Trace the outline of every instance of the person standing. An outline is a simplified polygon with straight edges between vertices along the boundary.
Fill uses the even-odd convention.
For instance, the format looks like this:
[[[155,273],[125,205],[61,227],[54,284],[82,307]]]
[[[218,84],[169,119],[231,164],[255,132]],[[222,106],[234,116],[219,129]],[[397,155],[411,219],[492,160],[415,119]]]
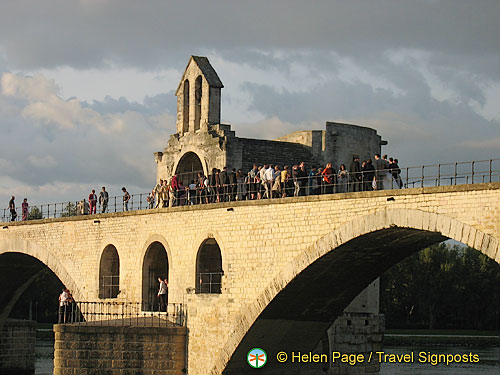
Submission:
[[[109,195],[104,186],[103,186],[101,191],[99,195],[99,203],[101,207],[101,213],[106,213],[108,205],[109,199]]]
[[[159,284],[159,288],[158,295],[160,306],[160,311],[162,312],[166,312],[167,301],[168,289],[168,284],[167,279],[164,279],[164,280],[160,277],[158,277]]]
[[[325,194],[329,194],[333,193],[334,189],[333,182],[334,184],[333,176],[335,172],[334,171],[332,165],[332,163],[328,162],[322,171],[321,173],[323,177],[324,191]]]
[[[9,202],[9,208],[11,215],[11,221],[15,221],[17,217],[15,202],[15,196],[12,196],[10,201]]]
[[[125,187],[122,187],[123,197],[123,211],[127,211],[129,210],[128,206],[130,199],[130,195],[127,191]]]
[[[360,160],[358,156],[354,156],[351,164],[349,170],[349,191],[352,192],[356,192],[362,190],[360,189],[361,179],[361,171]]]
[[[373,182],[375,175],[375,169],[372,163],[372,161],[369,157],[366,162],[362,170],[363,172],[363,177],[364,191],[372,191],[373,189]]]
[[[382,180],[385,173],[386,165],[385,161],[384,160],[380,158],[380,154],[375,154],[374,157],[374,164],[373,164],[375,171],[375,183],[373,184],[374,190],[382,190],[383,188]]]
[[[89,215],[96,214],[97,196],[94,189],[92,189],[92,190],[88,197],[90,213],[89,211]]]
[[[68,319],[70,299],[69,293],[67,289],[63,287],[62,292],[59,296],[59,311],[58,324],[64,324],[66,323]]]
[[[229,180],[229,200],[233,201],[236,200],[237,188],[237,182],[236,169],[234,168],[232,168],[232,170],[229,174],[228,176]]]
[[[338,190],[336,190],[340,193],[346,193],[347,189],[348,177],[346,168],[344,164],[341,164],[337,175],[338,177]]]

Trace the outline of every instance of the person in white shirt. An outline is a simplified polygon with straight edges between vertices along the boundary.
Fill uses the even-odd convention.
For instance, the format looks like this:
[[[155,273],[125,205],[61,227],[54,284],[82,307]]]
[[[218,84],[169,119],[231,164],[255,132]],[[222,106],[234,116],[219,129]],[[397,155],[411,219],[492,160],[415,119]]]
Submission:
[[[68,315],[69,311],[69,307],[70,297],[67,289],[63,287],[62,292],[59,296],[59,313],[58,324],[62,324],[67,322]]]
[[[165,312],[166,312],[167,303],[168,287],[168,283],[166,279],[164,280],[160,277],[158,277],[159,285],[158,297],[160,302],[160,311]]]

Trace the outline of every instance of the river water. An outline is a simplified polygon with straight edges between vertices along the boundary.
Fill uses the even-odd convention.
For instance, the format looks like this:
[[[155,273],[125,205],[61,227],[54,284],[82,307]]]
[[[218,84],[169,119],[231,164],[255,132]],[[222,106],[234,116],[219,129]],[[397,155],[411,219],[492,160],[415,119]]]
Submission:
[[[381,365],[380,375],[399,375],[412,374],[410,375],[434,374],[438,375],[443,374],[472,375],[476,374],[489,375],[496,375],[500,374],[500,348],[496,347],[479,347],[427,346],[423,347],[395,346],[385,346],[383,351],[387,354],[395,354],[400,355],[414,352],[415,363],[386,363]],[[434,365],[418,363],[417,358],[420,351],[433,354],[477,354],[480,362],[471,364],[451,364],[447,366],[444,364]],[[37,344],[37,357],[35,375],[53,375],[53,342],[49,341],[39,341]]]

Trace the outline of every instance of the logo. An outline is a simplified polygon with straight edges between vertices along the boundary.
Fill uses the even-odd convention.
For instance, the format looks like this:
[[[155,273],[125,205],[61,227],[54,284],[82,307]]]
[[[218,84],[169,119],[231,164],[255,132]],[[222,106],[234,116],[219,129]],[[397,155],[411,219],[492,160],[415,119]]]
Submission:
[[[247,363],[253,368],[260,368],[264,366],[267,362],[267,355],[265,351],[263,349],[259,348],[253,348],[248,352],[247,357]]]

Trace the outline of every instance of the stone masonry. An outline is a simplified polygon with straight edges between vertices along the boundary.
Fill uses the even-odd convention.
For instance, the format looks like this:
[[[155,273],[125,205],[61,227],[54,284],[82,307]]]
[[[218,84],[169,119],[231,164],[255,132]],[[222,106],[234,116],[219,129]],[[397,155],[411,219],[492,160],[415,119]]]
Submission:
[[[35,327],[36,323],[33,321],[8,319],[4,323],[0,333],[0,375],[30,375],[35,373],[35,350],[36,334]]]
[[[315,346],[319,340],[315,333],[323,334],[335,319],[358,293],[388,268],[413,252],[445,238],[451,238],[473,247],[500,263],[500,183],[364,192],[255,201],[248,201],[87,216],[9,223],[0,231],[0,252],[19,252],[35,257],[48,266],[72,292],[78,301],[99,301],[99,264],[104,249],[112,243],[120,256],[120,293],[115,301],[141,301],[143,278],[142,269],[146,251],[153,242],[160,242],[166,249],[169,267],[169,303],[184,303],[187,316],[188,342],[187,357],[189,375],[220,374],[240,359],[240,352],[245,352],[245,343],[263,342],[278,349],[283,341],[300,349]],[[196,282],[196,258],[201,245],[207,238],[214,238],[221,249],[223,274],[221,294],[191,294]],[[287,297],[300,292],[300,301]],[[279,340],[287,331],[286,341]],[[260,326],[264,335],[257,334]],[[267,366],[272,369],[272,358]]]
[[[185,374],[186,342],[186,327],[149,327],[129,326],[95,325],[79,324],[81,325],[55,325],[54,375],[126,375],[130,374],[153,375],[180,375]]]

